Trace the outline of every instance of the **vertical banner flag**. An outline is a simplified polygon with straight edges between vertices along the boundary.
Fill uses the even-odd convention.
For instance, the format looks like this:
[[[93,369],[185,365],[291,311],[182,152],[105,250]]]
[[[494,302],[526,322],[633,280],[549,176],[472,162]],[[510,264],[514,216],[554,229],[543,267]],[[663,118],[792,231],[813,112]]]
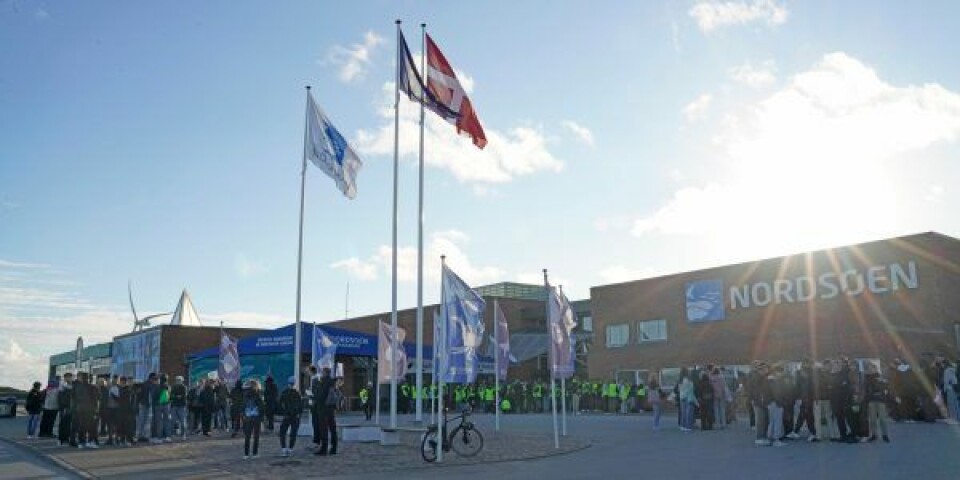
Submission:
[[[305,154],[308,159],[336,182],[338,189],[347,197],[351,199],[355,198],[357,192],[356,185],[356,174],[362,166],[362,162],[340,133],[332,124],[315,102],[312,95],[308,93],[305,148]]]
[[[400,43],[398,63],[400,67],[398,73],[398,88],[407,95],[410,100],[424,105],[427,109],[432,111],[445,120],[454,121],[458,118],[458,114],[439,101],[433,93],[425,88],[422,78],[416,67],[404,37],[401,32],[400,37]]]
[[[335,358],[337,349],[337,345],[330,336],[325,333],[322,329],[314,326],[314,339],[312,347],[312,354],[311,358],[313,363],[318,369],[330,368],[332,373],[336,369]]]
[[[433,319],[433,349],[431,371],[433,378],[433,383],[438,383],[438,377],[441,370],[441,352],[439,347],[442,343],[441,318],[438,310],[434,310]]]
[[[444,358],[444,371],[441,376],[445,383],[474,383],[479,369],[478,349],[484,338],[483,315],[486,301],[444,264],[442,274],[442,292],[444,307],[446,333],[441,354]]]
[[[236,381],[240,379],[240,364],[238,350],[237,346],[238,340],[223,332],[221,332],[218,373],[219,378],[231,387]]]
[[[470,100],[467,96],[452,67],[429,35],[426,36],[427,73],[426,71],[427,88],[440,103],[457,115],[455,117],[441,116],[456,127],[458,133],[464,132],[472,138],[474,145],[483,150],[487,143],[485,134]]]
[[[574,372],[575,362],[574,342],[572,335],[572,331],[576,324],[575,316],[571,307],[565,296],[554,287],[549,288],[549,320],[551,345],[549,353],[553,378],[570,378]]]
[[[495,313],[494,326],[496,333],[494,337],[496,340],[496,349],[494,353],[496,355],[498,372],[496,372],[497,376],[500,380],[505,380],[507,377],[508,366],[510,362],[510,345],[508,323],[498,303]]]
[[[379,321],[378,358],[378,379],[379,383],[391,383],[395,377],[398,382],[406,376],[407,370],[407,357],[403,345],[405,338],[405,330],[398,326],[395,333],[391,325]],[[398,348],[396,355],[396,364],[391,364],[392,352],[392,341],[395,334]]]

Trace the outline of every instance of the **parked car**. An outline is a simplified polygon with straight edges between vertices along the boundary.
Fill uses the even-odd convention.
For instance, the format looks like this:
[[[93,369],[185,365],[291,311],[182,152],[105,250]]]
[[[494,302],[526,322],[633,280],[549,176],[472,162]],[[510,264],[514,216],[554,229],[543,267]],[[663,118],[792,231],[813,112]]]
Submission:
[[[17,402],[16,397],[11,396],[0,399],[0,418],[5,417],[12,418],[16,416]]]

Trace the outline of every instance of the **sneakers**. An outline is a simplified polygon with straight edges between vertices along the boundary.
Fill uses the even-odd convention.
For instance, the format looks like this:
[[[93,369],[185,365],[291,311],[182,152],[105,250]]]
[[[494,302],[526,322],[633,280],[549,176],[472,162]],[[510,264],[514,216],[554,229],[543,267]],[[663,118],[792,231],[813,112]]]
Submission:
[[[100,446],[95,443],[91,442],[89,442],[86,444],[86,448],[91,449],[98,449],[99,447]]]
[[[760,446],[767,446],[771,445],[769,440],[759,439],[756,440],[755,441],[755,445]]]
[[[172,441],[171,437],[167,437],[163,439],[164,444],[165,443],[171,443]]]
[[[807,439],[808,442],[817,442],[820,440],[814,435],[809,435]]]
[[[778,440],[776,441],[775,441],[771,444],[775,447],[782,447],[786,445],[785,443]]]
[[[245,460],[249,460],[250,458],[250,456],[246,455],[244,455],[243,458]]]
[[[795,432],[792,432],[788,434],[787,433],[786,438],[793,439],[799,439],[800,437],[800,435]]]
[[[287,457],[289,456],[289,452],[287,448],[282,448],[281,451],[281,456],[283,457]]]
[[[888,435],[883,435],[882,438],[883,442],[888,443],[890,443],[890,439],[889,439]]]

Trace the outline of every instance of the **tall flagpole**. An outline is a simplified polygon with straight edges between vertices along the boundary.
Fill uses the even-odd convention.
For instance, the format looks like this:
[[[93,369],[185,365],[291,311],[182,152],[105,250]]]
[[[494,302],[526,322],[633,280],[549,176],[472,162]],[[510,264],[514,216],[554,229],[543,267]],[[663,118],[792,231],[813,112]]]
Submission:
[[[391,260],[392,270],[392,299],[391,322],[392,331],[391,340],[391,355],[390,416],[390,428],[397,428],[397,370],[396,366],[397,344],[397,236],[398,186],[399,142],[399,130],[400,68],[402,64],[400,60],[401,28],[400,29],[401,20],[395,20],[397,31],[397,69],[395,83],[395,121],[393,179],[392,243],[392,256]]]
[[[301,305],[302,271],[303,230],[305,187],[305,179],[307,163],[306,157],[308,132],[307,128],[308,122],[306,116],[310,114],[308,110],[305,117],[304,140],[301,179],[300,204],[298,249],[297,274],[296,311],[296,318],[294,338],[294,371],[295,385],[302,390],[300,382],[301,334]],[[310,85],[306,86],[307,102],[309,106],[310,98]]]
[[[500,344],[498,322],[498,316],[499,312],[498,299],[494,298],[493,320],[494,338],[495,347],[494,351],[495,369],[495,431],[500,431],[500,367],[499,363],[500,351]]]
[[[418,220],[418,262],[417,266],[418,272],[416,327],[416,390],[415,423],[422,423],[423,377],[423,251],[423,215],[424,193],[424,124],[425,112],[422,100],[420,106],[419,158],[419,197]],[[421,71],[426,79],[425,60],[425,23],[421,23],[422,44],[421,61]]]
[[[437,349],[440,353],[441,361],[438,371],[438,390],[439,394],[438,413],[438,435],[439,445],[437,450],[438,456],[438,462],[443,463],[443,442],[446,431],[444,420],[445,403],[443,400],[443,388],[446,371],[446,365],[447,355],[443,354],[446,347],[447,327],[448,323],[447,318],[447,304],[445,296],[445,289],[444,282],[441,280],[441,328],[439,330],[441,333],[441,341],[445,342]],[[442,271],[441,278],[442,279],[445,272],[445,255],[441,255],[441,259]]]
[[[566,406],[565,385],[565,375],[561,379],[561,422],[562,428],[561,433],[563,437],[567,436]],[[562,285],[558,285],[560,299],[566,298],[563,296]],[[564,324],[562,328],[566,329],[566,324]],[[569,340],[569,334],[568,336],[568,342]]]
[[[551,300],[551,294],[548,280],[547,269],[543,269],[544,279],[544,283],[546,291],[546,320],[548,339],[548,351],[551,365],[549,366],[551,383],[550,391],[552,410],[553,428],[555,448],[559,450],[559,442],[556,401],[555,388],[555,371],[554,366],[556,359],[552,353],[554,348],[550,320]]]

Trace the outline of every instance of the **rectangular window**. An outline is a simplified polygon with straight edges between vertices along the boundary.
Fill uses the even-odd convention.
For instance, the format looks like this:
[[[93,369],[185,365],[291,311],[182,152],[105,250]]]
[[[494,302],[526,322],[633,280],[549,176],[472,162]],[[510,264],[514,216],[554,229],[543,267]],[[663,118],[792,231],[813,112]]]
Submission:
[[[581,318],[581,322],[582,330],[586,332],[592,332],[593,330],[592,317],[590,316],[584,316]]]
[[[617,325],[610,325],[606,327],[606,346],[609,348],[621,347],[627,344],[629,340],[629,326],[626,324],[621,324]]]
[[[662,341],[667,340],[666,321],[661,319],[659,320],[642,321],[638,322],[638,342],[640,343]]]

